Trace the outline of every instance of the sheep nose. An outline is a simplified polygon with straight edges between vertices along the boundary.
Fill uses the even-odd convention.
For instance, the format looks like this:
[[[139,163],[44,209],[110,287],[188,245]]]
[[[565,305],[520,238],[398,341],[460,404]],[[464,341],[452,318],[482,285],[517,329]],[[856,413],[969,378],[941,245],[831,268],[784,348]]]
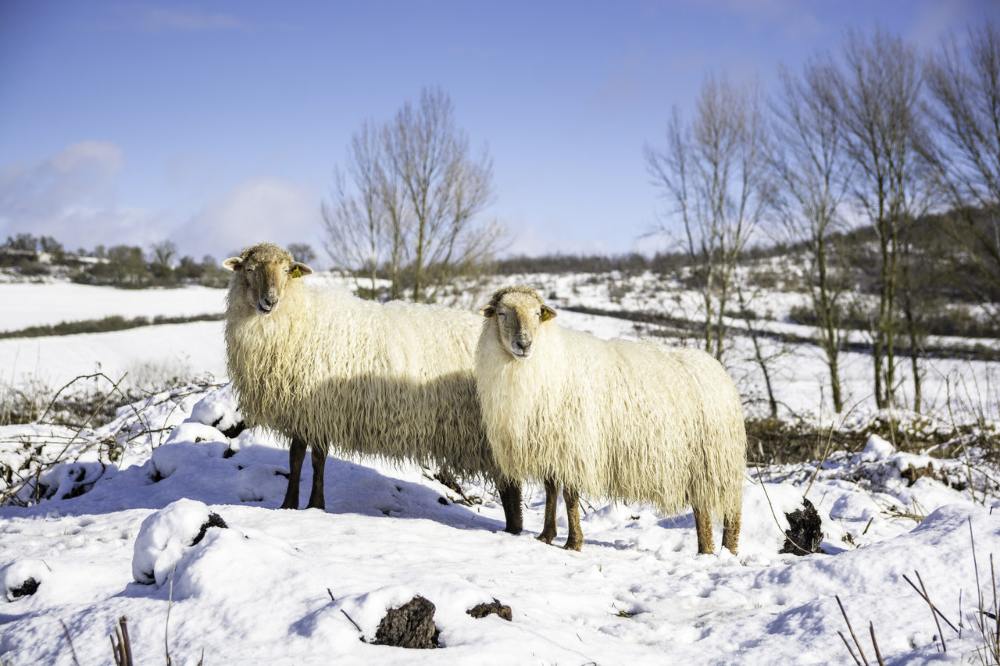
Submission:
[[[527,340],[523,340],[515,339],[513,342],[513,346],[515,351],[523,355],[527,355],[530,350],[531,346],[531,342]]]
[[[272,311],[277,304],[278,300],[276,297],[264,296],[259,299],[258,304],[258,309],[264,313],[268,313]]]

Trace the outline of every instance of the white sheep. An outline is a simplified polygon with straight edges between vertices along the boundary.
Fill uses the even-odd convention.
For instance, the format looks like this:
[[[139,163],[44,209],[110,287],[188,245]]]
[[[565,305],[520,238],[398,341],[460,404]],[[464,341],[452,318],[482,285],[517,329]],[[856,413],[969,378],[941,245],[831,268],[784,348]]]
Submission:
[[[282,248],[264,242],[244,250],[240,256],[227,259],[223,265],[234,272],[227,299],[225,330],[228,367],[244,419],[251,425],[267,427],[290,438],[290,477],[282,508],[297,508],[301,468],[307,446],[312,450],[313,482],[308,507],[325,508],[323,474],[328,449],[443,466],[459,474],[497,479],[509,532],[518,533],[521,527],[520,490],[518,483],[500,481],[482,424],[473,374],[474,350],[479,331],[479,319],[475,314],[434,306],[399,303],[377,304],[338,290],[313,287],[300,278],[313,272]]]
[[[714,552],[711,516],[724,518],[723,545],[736,554],[740,527],[742,484],[745,470],[746,436],[740,397],[730,377],[713,357],[695,350],[668,350],[650,343],[619,340],[605,341],[588,334],[564,329],[554,322],[555,312],[529,287],[511,287],[497,291],[482,312],[485,317],[476,353],[477,388],[491,447],[502,472],[512,478],[545,481],[547,494],[545,528],[538,538],[549,543],[555,536],[556,484],[563,484],[569,524],[568,549],[580,549],[583,540],[578,511],[579,493],[630,502],[650,502],[669,515],[679,512],[689,505],[693,507],[700,553]]]

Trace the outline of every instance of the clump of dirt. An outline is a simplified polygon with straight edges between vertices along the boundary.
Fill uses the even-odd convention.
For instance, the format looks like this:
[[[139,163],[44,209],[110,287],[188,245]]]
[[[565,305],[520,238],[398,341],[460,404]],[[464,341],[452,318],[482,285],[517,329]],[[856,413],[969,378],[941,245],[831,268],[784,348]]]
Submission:
[[[374,644],[385,645],[415,649],[429,649],[439,647],[438,641],[439,631],[434,622],[435,605],[422,596],[417,595],[406,604],[388,611],[381,621],[377,629]]]
[[[495,597],[491,603],[481,603],[467,610],[467,614],[478,620],[492,614],[495,614],[507,621],[512,621],[512,611],[510,606],[501,604]]]
[[[10,598],[14,599],[35,594],[41,584],[35,578],[29,577],[19,586],[10,589],[9,594]]]
[[[205,536],[209,528],[219,528],[226,529],[228,526],[222,517],[218,513],[211,512],[206,522],[202,524],[198,533],[190,545],[193,546],[199,543]]]
[[[820,545],[824,536],[821,527],[821,519],[813,504],[807,499],[803,497],[803,508],[787,513],[786,517],[789,523],[789,529],[785,531],[786,538],[779,553],[790,553],[801,556],[822,552]]]

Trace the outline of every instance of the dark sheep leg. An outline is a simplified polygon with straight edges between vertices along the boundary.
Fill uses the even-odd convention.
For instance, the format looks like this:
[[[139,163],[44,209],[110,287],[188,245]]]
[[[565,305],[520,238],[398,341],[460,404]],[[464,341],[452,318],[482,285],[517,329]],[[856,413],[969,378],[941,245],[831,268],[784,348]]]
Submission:
[[[544,483],[546,498],[543,531],[535,538],[547,544],[551,544],[557,535],[556,516],[559,488],[557,482],[552,479],[546,479]]]
[[[512,534],[519,534],[523,528],[523,523],[521,499],[521,488],[519,483],[507,481],[497,481],[497,486],[500,496],[506,522],[505,531]]]
[[[298,509],[299,488],[302,464],[304,460],[306,449],[306,443],[296,438],[292,438],[289,453],[289,476],[285,498],[281,506],[282,509]]]
[[[326,451],[314,445],[311,449],[312,470],[313,472],[311,492],[307,508],[317,508],[321,510],[325,510],[324,484],[325,476],[324,478],[325,464],[327,455]]]

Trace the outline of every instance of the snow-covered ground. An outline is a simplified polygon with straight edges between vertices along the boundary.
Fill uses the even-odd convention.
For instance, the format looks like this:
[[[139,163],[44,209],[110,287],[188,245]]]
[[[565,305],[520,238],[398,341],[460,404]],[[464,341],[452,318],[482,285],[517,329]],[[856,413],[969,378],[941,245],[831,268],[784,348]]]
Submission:
[[[0,331],[11,331],[33,326],[71,321],[99,319],[114,315],[125,317],[186,316],[221,313],[225,307],[225,290],[196,286],[168,289],[124,289],[76,284],[67,282],[48,283],[16,283],[0,284],[0,302],[4,303],[0,326]]]
[[[332,459],[326,470],[327,511],[279,511],[287,475],[287,451],[268,434],[249,430],[231,439],[222,432],[238,421],[228,390],[197,386],[154,395],[95,430],[36,425],[0,426],[0,493],[24,484],[14,505],[0,507],[0,595],[0,644],[0,664],[61,663],[108,663],[113,626],[125,614],[137,664],[163,660],[165,642],[175,663],[228,663],[763,663],[849,663],[838,631],[847,631],[833,595],[839,595],[873,664],[867,625],[872,621],[886,662],[967,661],[978,644],[972,612],[977,598],[972,539],[979,562],[981,591],[990,604],[988,555],[1000,552],[1000,512],[996,482],[973,456],[950,462],[902,453],[874,438],[863,452],[834,453],[820,469],[808,464],[785,468],[750,469],[744,485],[744,521],[740,555],[696,556],[692,515],[664,516],[647,506],[622,506],[587,497],[584,552],[565,552],[532,539],[541,526],[544,496],[534,487],[525,496],[525,534],[503,534],[502,511],[491,487],[467,484],[465,494],[483,499],[468,506],[424,469],[359,459]],[[0,384],[58,386],[75,376],[99,370],[116,379],[124,373],[138,386],[153,386],[168,376],[226,382],[221,321],[143,327],[110,333],[0,340]],[[6,315],[0,329],[99,317],[203,314],[222,310],[223,291],[195,288],[131,291],[57,283],[45,285],[0,284]],[[605,276],[527,276],[495,280],[534,282],[559,304],[696,316],[692,295],[645,275],[632,279],[625,293]],[[941,421],[1000,420],[1000,364],[935,358],[926,362],[925,397]],[[772,376],[783,413],[825,415],[826,369],[814,344],[781,345]],[[434,602],[442,650],[414,651],[369,644],[385,611],[419,594]],[[800,507],[805,493],[822,516],[824,553],[802,557],[780,553],[789,512]],[[841,360],[847,401],[859,420],[873,413],[869,356],[849,351]],[[585,315],[562,309],[558,322],[608,338],[652,335],[657,327],[610,316]],[[759,409],[763,386],[746,337],[736,337],[726,361],[753,411]],[[901,577],[919,571],[933,600],[962,636],[942,624],[948,651],[944,655],[929,608]],[[513,620],[471,618],[465,610],[495,598],[512,607]],[[779,319],[802,295],[767,297],[767,316]],[[482,306],[492,283],[458,299],[466,307]],[[211,512],[229,527],[200,531]],[[765,339],[765,352],[778,352],[779,344]],[[71,462],[48,468],[40,464],[57,459]]]
[[[142,387],[155,385],[158,379],[199,375],[225,379],[225,367],[221,322],[197,322],[144,327],[109,333],[0,340],[0,384],[57,387],[76,376],[99,370],[116,379],[127,373],[126,384]],[[695,317],[697,310],[691,292],[666,290],[654,275],[646,274],[631,278],[633,300],[613,301],[606,276],[525,276],[492,279],[489,285],[463,293],[457,305],[470,308],[481,306],[495,284],[523,282],[537,285],[546,295],[555,294],[559,305],[596,307],[606,311],[635,310],[673,314],[667,303],[676,297],[693,310],[682,315]],[[924,401],[930,412],[962,423],[984,416],[1000,420],[1000,363],[935,357],[922,361]],[[810,343],[782,343],[762,338],[765,355],[769,355],[776,397],[785,415],[824,417],[831,414],[827,371],[821,349]],[[218,312],[224,300],[223,291],[198,288],[134,291],[86,286],[105,293],[94,302],[105,302],[109,309],[126,315]],[[762,373],[754,361],[750,338],[735,335],[725,361],[743,393],[750,413],[761,413],[766,408]],[[862,413],[874,411],[870,355],[845,351],[840,361],[845,404]],[[563,325],[591,332],[605,338],[651,336],[660,328],[610,316],[587,315],[561,309],[558,321]],[[69,307],[65,290],[79,285],[0,285],[0,301],[16,286],[52,290],[33,294],[34,306],[16,300],[13,309],[24,317],[33,306],[36,317],[48,316],[50,321],[73,320],[82,312]],[[899,366],[899,396],[909,402],[912,389],[907,365]],[[774,321],[760,321],[762,327],[793,329],[796,334],[809,335],[810,328]],[[341,287],[353,287],[353,281],[319,275],[317,279]],[[666,345],[699,344],[695,339],[660,338]],[[779,316],[793,295],[772,300]],[[190,291],[189,311],[180,310],[185,294]],[[147,310],[128,310],[141,301]],[[151,309],[161,299],[163,310]],[[115,298],[123,298],[121,304],[113,305]]]
[[[763,485],[749,474],[744,487],[744,519],[740,554],[697,555],[692,515],[662,516],[648,506],[604,504],[590,498],[583,524],[587,543],[580,554],[545,545],[532,538],[541,527],[543,498],[536,487],[526,495],[524,535],[503,534],[502,510],[489,487],[466,487],[484,503],[465,507],[451,490],[428,478],[425,470],[364,460],[331,460],[326,469],[327,512],[276,510],[284,490],[287,453],[266,434],[247,430],[231,440],[209,423],[227,427],[235,420],[231,394],[224,390],[156,396],[72,444],[80,461],[51,469],[41,477],[43,501],[30,507],[0,507],[0,579],[11,602],[0,601],[0,657],[9,664],[71,664],[107,663],[113,625],[125,615],[137,664],[164,660],[165,641],[175,663],[233,663],[475,663],[479,664],[846,663],[849,659],[837,633],[846,630],[833,595],[839,595],[870,657],[867,623],[874,623],[881,652],[889,662],[969,659],[977,645],[971,614],[977,596],[970,529],[975,541],[983,593],[989,600],[988,554],[1000,552],[1000,502],[978,500],[928,476],[911,485],[899,472],[929,462],[943,468],[951,463],[898,453],[876,438],[858,455],[834,455],[810,486],[810,470],[772,469]],[[383,615],[417,593],[435,603],[441,650],[417,651],[369,644]],[[781,555],[787,512],[801,506],[805,490],[822,517],[824,555]],[[963,635],[944,627],[947,655],[941,653],[929,609],[902,578],[919,571],[934,602]],[[98,453],[88,443],[131,439],[124,461],[98,466]],[[495,598],[513,609],[512,623],[493,616],[474,620],[465,611]],[[0,441],[71,436],[73,431],[41,433],[34,426],[13,426],[0,430]],[[13,598],[29,578],[39,584],[34,594]],[[198,532],[211,512],[227,524]]]

